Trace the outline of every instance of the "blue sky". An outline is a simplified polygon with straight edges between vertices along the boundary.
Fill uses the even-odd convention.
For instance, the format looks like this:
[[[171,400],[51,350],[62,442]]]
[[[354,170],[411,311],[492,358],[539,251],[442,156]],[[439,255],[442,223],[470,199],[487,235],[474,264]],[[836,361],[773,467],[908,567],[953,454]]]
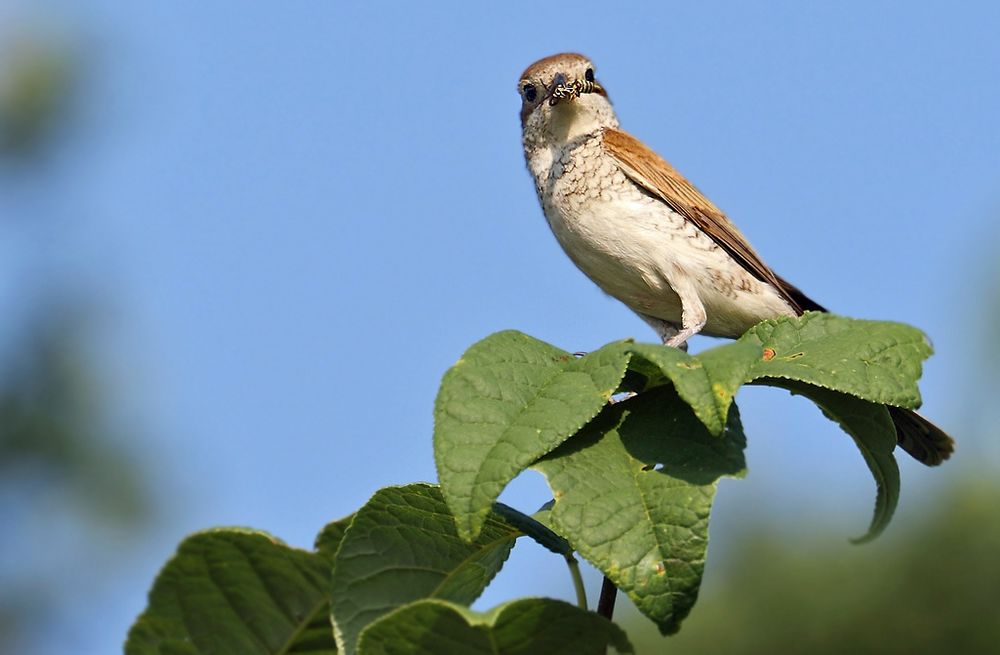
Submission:
[[[994,3],[505,3],[501,10],[470,3],[440,3],[431,8],[389,3],[129,3],[95,0],[89,3],[16,3],[0,16],[43,14],[73,36],[86,73],[79,135],[40,180],[0,179],[0,212],[28,215],[40,209],[55,218],[47,228],[6,238],[0,306],[12,312],[25,300],[21,277],[43,258],[51,275],[97,299],[100,355],[121,420],[138,427],[136,450],[167,509],[137,553],[108,565],[99,596],[58,633],[94,653],[117,649],[158,568],[186,533],[214,525],[252,525],[304,547],[325,522],[351,512],[380,486],[435,478],[431,449],[432,405],[439,378],[468,345],[494,331],[512,327],[576,352],[624,337],[655,338],[639,319],[600,292],[566,259],[546,227],[522,159],[516,86],[520,70],[539,57],[571,49],[591,56],[626,128],[667,158],[729,214],[770,265],[827,307],[849,316],[906,321],[927,330],[938,352],[925,368],[925,411],[946,426],[960,429],[964,380],[983,339],[981,294],[991,292],[1000,196],[999,6]],[[874,487],[851,443],[809,405],[775,390],[749,389],[739,397],[749,441],[749,478],[723,484],[712,528],[718,553],[735,525],[754,520],[784,521],[819,514],[845,539],[864,529]],[[566,575],[525,544],[482,602],[485,607],[516,594],[572,594]],[[995,446],[962,442],[954,465],[931,471],[903,461],[902,515],[965,469],[959,460],[998,455]],[[544,485],[532,474],[504,498],[530,510],[544,501]],[[518,576],[541,567],[552,571],[521,588]]]

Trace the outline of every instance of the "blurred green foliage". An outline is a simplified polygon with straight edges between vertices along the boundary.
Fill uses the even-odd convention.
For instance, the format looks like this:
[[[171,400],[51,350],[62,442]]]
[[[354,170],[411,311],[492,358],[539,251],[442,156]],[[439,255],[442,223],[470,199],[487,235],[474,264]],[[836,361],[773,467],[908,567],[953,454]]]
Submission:
[[[15,357],[0,364],[0,496],[10,492],[8,485],[18,484],[18,471],[29,471],[33,480],[45,480],[45,495],[64,494],[77,510],[94,513],[103,521],[130,522],[141,518],[146,505],[134,463],[109,439],[102,415],[101,385],[83,351],[81,321],[54,309],[31,321],[24,337],[19,340]]]
[[[0,519],[7,535],[0,544],[0,652],[38,652],[36,641],[63,628],[81,589],[93,594],[111,562],[117,564],[148,515],[151,503],[140,466],[112,421],[97,363],[88,357],[90,349],[79,298],[62,293],[60,275],[52,275],[44,251],[24,250],[23,257],[38,259],[30,269],[44,274],[24,281],[25,288],[38,290],[4,308],[0,349]],[[32,161],[63,140],[79,66],[66,49],[48,35],[5,24],[0,39],[0,161]],[[58,193],[44,166],[32,170],[42,184],[29,186],[29,193]],[[40,215],[28,226],[44,225],[48,216]],[[11,216],[0,216],[0,228],[5,228]],[[14,175],[11,180],[17,184],[25,178]]]
[[[26,36],[17,38],[0,48],[0,155],[25,157],[36,154],[54,133],[68,112],[75,71],[71,57],[66,51],[48,41]]]
[[[929,511],[920,520],[869,545],[845,549],[837,538],[808,526],[808,533],[789,538],[778,530],[760,530],[741,539],[742,549],[724,563],[717,579],[724,582],[706,593],[677,636],[663,639],[639,616],[625,612],[623,624],[641,654],[699,655],[725,653],[730,655],[787,654],[973,654],[997,652],[1000,641],[1000,559],[1000,487],[992,483],[966,486],[926,501]]]
[[[14,357],[0,363],[0,519],[10,534],[1,550],[0,567],[0,652],[17,652],[30,647],[32,638],[51,627],[52,612],[71,599],[63,586],[79,577],[82,581],[106,563],[94,558],[95,553],[118,553],[126,543],[117,532],[134,532],[147,518],[151,500],[141,478],[141,468],[121,445],[122,439],[114,437],[106,419],[100,381],[85,355],[79,321],[55,311],[29,321],[25,336],[17,340]],[[61,543],[57,536],[69,537],[72,543]]]

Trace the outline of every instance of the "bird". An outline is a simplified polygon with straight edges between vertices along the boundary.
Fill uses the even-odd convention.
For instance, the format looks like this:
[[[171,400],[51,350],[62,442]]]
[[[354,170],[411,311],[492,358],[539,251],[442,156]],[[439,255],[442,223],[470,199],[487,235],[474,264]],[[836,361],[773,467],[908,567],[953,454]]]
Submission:
[[[543,58],[527,67],[518,80],[524,156],[546,219],[558,242],[573,263],[603,291],[622,302],[653,328],[665,345],[685,349],[688,339],[697,334],[736,339],[762,320],[828,311],[769,268],[727,216],[661,156],[621,128],[605,87],[596,79],[593,61],[577,53],[562,53]],[[887,405],[901,447],[919,461],[933,467],[951,456],[955,443],[946,433],[915,411]]]

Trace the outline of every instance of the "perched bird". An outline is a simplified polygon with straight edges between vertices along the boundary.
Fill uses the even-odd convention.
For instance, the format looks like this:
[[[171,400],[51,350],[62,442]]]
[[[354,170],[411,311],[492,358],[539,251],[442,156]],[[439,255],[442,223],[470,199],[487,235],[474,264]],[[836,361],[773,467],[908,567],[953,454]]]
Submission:
[[[600,288],[633,310],[656,331],[665,345],[683,348],[694,334],[736,338],[761,320],[826,310],[768,267],[723,212],[654,151],[621,129],[604,87],[596,80],[593,63],[580,54],[565,53],[543,58],[525,69],[517,85],[522,102],[520,115],[525,158],[549,226],[567,255]],[[953,453],[953,441],[947,434],[913,411],[886,406],[895,424],[900,445],[920,462],[937,465]]]

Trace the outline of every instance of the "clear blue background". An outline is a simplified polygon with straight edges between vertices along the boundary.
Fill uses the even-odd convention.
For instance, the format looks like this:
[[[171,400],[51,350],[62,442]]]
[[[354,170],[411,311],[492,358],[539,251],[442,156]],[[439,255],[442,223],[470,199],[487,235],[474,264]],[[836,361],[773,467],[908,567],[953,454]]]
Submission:
[[[654,340],[647,327],[573,268],[547,229],[522,159],[516,87],[519,72],[539,57],[571,49],[591,56],[626,128],[671,161],[732,217],[771,266],[829,308],[851,316],[906,321],[927,330],[938,352],[925,368],[925,412],[959,432],[976,348],[988,338],[980,298],[995,287],[996,219],[1000,205],[1000,6],[995,3],[596,3],[505,3],[501,10],[472,3],[220,2],[23,2],[1,11],[0,17],[41,16],[70,34],[86,71],[79,134],[42,176],[0,179],[0,212],[29,221],[39,212],[56,218],[32,232],[8,225],[0,249],[0,308],[10,312],[27,302],[37,274],[58,277],[97,301],[99,351],[120,421],[136,428],[131,447],[164,508],[140,544],[72,565],[65,612],[54,618],[48,653],[117,651],[157,570],[185,534],[212,525],[251,525],[306,547],[323,523],[351,512],[383,485],[435,479],[431,442],[433,400],[441,375],[471,343],[499,329],[516,328],[570,350],[587,350],[626,336]],[[773,390],[748,389],[739,396],[749,440],[749,478],[723,484],[713,525],[713,555],[724,554],[741,523],[775,520],[793,532],[798,521],[818,516],[842,540],[864,530],[874,487],[851,442],[807,403]],[[569,580],[559,563],[523,544],[480,606],[533,592],[571,597]],[[902,519],[975,460],[997,461],[997,446],[966,440],[949,466],[933,471],[903,461]],[[529,473],[504,499],[529,511],[547,499],[541,478]],[[73,540],[72,531],[53,520],[51,540]],[[44,561],[50,548],[37,543],[25,557]]]

